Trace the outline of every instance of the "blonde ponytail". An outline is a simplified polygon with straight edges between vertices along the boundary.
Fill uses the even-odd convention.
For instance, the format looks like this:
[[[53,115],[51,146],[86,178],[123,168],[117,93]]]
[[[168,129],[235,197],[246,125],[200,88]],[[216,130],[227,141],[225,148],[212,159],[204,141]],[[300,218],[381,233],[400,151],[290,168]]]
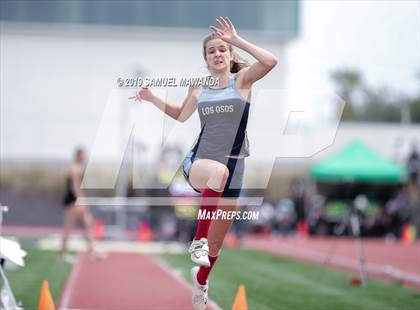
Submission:
[[[231,51],[233,58],[231,62],[231,67],[230,72],[232,73],[236,73],[245,68],[250,66],[250,64],[247,60],[242,57],[236,52],[234,52],[231,48]]]

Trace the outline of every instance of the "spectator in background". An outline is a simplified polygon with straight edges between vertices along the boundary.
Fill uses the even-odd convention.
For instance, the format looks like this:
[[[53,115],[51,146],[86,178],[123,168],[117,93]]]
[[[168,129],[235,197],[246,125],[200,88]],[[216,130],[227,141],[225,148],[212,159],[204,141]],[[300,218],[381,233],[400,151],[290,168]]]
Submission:
[[[387,228],[389,234],[400,239],[402,226],[409,216],[409,209],[408,211],[409,203],[409,198],[406,186],[402,186],[400,190],[386,203],[385,208],[385,224]]]
[[[87,245],[88,254],[91,259],[101,259],[105,257],[105,254],[94,251],[93,226],[93,218],[87,206],[82,203],[83,197],[85,196],[80,187],[85,163],[85,151],[79,147],[75,152],[74,161],[67,173],[66,180],[66,191],[63,199],[64,209],[65,209],[63,230],[62,235],[62,246],[60,252],[60,257],[64,262],[71,263],[75,262],[75,258],[67,253],[67,245],[69,236],[79,220],[83,223],[84,229],[84,235]]]
[[[418,149],[415,141],[412,145],[412,149],[409,156],[407,160],[407,170],[409,178],[408,189],[409,201],[411,208],[410,212],[411,214],[411,219],[412,223],[416,226],[418,232],[420,229],[420,182],[419,178],[420,168],[420,158]]]
[[[248,207],[248,211],[253,212],[259,211],[259,217],[250,223],[252,233],[264,234],[268,234],[271,232],[274,219],[274,208],[273,206],[270,202],[266,201],[261,205],[261,207],[252,206]]]
[[[260,211],[260,216],[262,223],[262,232],[267,234],[271,233],[273,224],[274,216],[274,208],[272,204],[267,201],[262,204]]]
[[[307,217],[309,233],[313,235],[326,235],[328,231],[327,224],[325,220],[324,207],[326,203],[326,197],[318,194],[315,194],[311,196],[310,195],[308,213],[308,217]]]
[[[286,236],[290,234],[294,227],[293,227],[296,221],[296,216],[295,207],[293,201],[289,199],[280,199],[275,209],[274,222],[274,228],[275,232],[283,236]]]
[[[412,144],[412,149],[409,156],[407,160],[407,171],[409,176],[409,180],[412,186],[417,187],[419,183],[418,181],[420,166],[420,159],[419,154],[417,148],[415,144]]]
[[[302,180],[293,180],[291,187],[291,198],[294,204],[296,215],[294,226],[298,234],[302,233],[307,231],[307,228],[305,212],[305,186]]]

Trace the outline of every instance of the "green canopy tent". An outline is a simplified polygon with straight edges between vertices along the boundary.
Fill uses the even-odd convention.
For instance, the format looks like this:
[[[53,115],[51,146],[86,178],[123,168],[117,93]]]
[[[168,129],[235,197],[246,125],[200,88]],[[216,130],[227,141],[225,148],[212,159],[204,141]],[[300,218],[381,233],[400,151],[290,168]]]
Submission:
[[[314,165],[310,170],[310,174],[312,178],[319,182],[352,182],[396,184],[403,183],[406,179],[406,172],[403,167],[384,158],[372,150],[359,140],[355,140],[341,151],[329,158]]]

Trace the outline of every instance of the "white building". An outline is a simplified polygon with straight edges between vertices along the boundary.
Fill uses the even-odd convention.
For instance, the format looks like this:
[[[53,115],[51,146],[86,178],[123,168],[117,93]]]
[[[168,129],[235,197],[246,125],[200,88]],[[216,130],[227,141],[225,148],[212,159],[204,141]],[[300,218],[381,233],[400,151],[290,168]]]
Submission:
[[[165,9],[146,1],[130,1],[119,4],[111,1],[100,1],[89,4],[83,1],[60,2],[60,4],[36,5],[29,1],[2,3],[1,44],[1,95],[2,123],[0,156],[4,159],[41,159],[52,160],[69,159],[75,146],[81,144],[91,149],[100,130],[106,130],[106,144],[100,147],[103,158],[111,158],[124,142],[122,131],[131,116],[137,122],[136,139],[141,140],[151,152],[150,157],[161,146],[163,135],[171,143],[180,143],[184,149],[191,145],[200,130],[197,115],[183,125],[182,136],[170,135],[174,123],[149,103],[136,104],[126,98],[135,93],[135,89],[118,89],[117,78],[135,78],[139,76],[168,77],[185,77],[207,73],[202,55],[202,39],[211,32],[207,26],[220,14],[229,15],[236,24],[240,34],[253,43],[260,45],[276,54],[280,62],[276,69],[256,86],[254,93],[260,88],[282,89],[288,60],[284,57],[287,44],[297,33],[298,3],[248,2],[233,4],[228,1],[188,4],[184,1],[165,3]],[[169,100],[181,104],[187,88],[154,89],[163,96],[167,95]],[[261,112],[271,114],[282,114],[280,98],[276,98],[276,106],[274,111],[267,105]],[[255,11],[261,12],[257,21],[252,21]],[[108,118],[104,119],[106,111],[110,112]]]

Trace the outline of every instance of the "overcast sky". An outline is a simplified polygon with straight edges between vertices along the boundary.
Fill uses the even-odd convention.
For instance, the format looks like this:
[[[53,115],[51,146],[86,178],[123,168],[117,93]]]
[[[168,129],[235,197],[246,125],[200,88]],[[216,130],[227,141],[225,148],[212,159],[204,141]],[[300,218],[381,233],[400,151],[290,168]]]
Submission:
[[[413,94],[420,91],[419,86],[420,79],[416,79],[416,75],[420,75],[420,1],[416,0],[363,1],[339,0],[332,1],[310,0],[301,2],[301,32],[299,38],[290,44],[288,51],[287,87],[300,87],[304,85],[323,90],[333,90],[329,75],[332,69],[345,67],[358,69],[364,73],[364,77],[368,84],[376,87],[387,86],[398,93]]]

